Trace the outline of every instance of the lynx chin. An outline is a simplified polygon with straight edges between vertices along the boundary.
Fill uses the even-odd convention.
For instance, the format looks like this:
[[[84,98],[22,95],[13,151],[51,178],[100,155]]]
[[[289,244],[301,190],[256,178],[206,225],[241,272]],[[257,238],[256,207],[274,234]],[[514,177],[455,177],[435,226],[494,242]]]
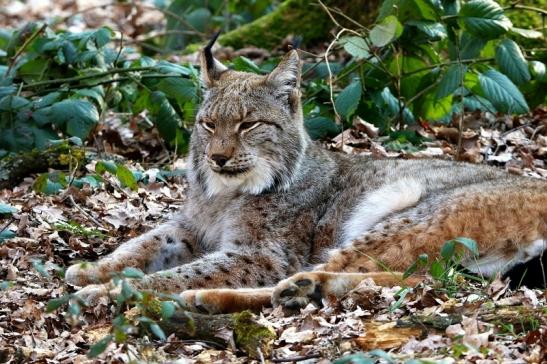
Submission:
[[[541,254],[547,246],[547,182],[511,175],[492,167],[439,160],[380,160],[328,151],[313,143],[304,129],[300,91],[300,61],[297,51],[290,51],[270,74],[260,75],[230,70],[212,57],[211,49],[214,39],[201,53],[202,80],[205,90],[203,102],[197,115],[191,141],[188,199],[184,207],[175,217],[141,236],[125,242],[113,252],[94,263],[72,265],[66,272],[66,281],[77,286],[85,286],[78,294],[91,300],[118,288],[105,284],[113,274],[127,267],[139,268],[147,274],[143,279],[130,281],[135,288],[180,294],[188,308],[219,312],[255,309],[272,304],[294,309],[312,302],[320,304],[323,296],[344,294],[367,277],[382,285],[401,285],[402,275],[392,271],[404,271],[422,253],[435,257],[445,241],[458,237],[469,237],[478,243],[480,255],[463,263],[469,271],[488,276],[506,272],[517,263],[525,262]],[[416,284],[422,277],[413,277],[406,284]]]

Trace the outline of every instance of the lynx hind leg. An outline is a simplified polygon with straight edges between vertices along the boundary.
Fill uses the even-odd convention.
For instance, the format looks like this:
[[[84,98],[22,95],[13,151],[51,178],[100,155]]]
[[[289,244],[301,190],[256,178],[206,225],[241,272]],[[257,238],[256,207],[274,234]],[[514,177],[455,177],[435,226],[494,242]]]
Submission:
[[[275,307],[281,305],[284,309],[293,310],[306,307],[310,302],[321,308],[322,304],[322,299],[330,297],[341,297],[353,289],[363,280],[371,278],[377,285],[389,287],[400,285],[409,285],[413,286],[422,281],[422,277],[414,277],[404,280],[402,273],[391,272],[354,273],[336,272],[313,271],[311,272],[302,272],[280,282],[275,288],[272,295],[272,302]]]
[[[130,240],[122,244],[112,253],[94,263],[87,262],[74,264],[68,268],[65,274],[65,281],[73,285],[78,286],[107,282],[115,273],[120,272],[127,267],[137,268],[146,273],[150,273],[180,265],[191,261],[196,255],[201,254],[195,240],[189,230],[174,221],[162,225],[136,238]]]
[[[450,192],[443,192],[424,200],[415,207],[409,209],[377,225],[371,230],[341,249],[332,251],[328,261],[320,268],[325,271],[370,272],[387,270],[404,271],[423,253],[432,258],[438,255],[444,242],[459,237],[466,237],[474,240],[478,243],[479,257],[472,257],[468,251],[462,250],[467,255],[462,264],[472,272],[490,277],[498,273],[505,273],[518,263],[523,263],[539,255],[545,249],[547,234],[547,185],[544,181],[519,178],[502,181],[490,181],[463,187]]]

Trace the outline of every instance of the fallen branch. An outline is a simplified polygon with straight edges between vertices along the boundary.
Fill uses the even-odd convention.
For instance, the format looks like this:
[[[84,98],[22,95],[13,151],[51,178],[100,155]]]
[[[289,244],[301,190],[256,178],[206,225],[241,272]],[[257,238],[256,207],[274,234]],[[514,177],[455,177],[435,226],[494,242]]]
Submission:
[[[58,145],[54,145],[43,150],[33,149],[35,150],[10,155],[0,159],[0,190],[6,188],[12,188],[22,181],[26,177],[32,174],[45,172],[49,169],[64,169],[68,168],[67,155],[80,158],[78,165],[82,166],[86,164],[86,156],[83,148],[78,146],[69,146],[66,142]]]

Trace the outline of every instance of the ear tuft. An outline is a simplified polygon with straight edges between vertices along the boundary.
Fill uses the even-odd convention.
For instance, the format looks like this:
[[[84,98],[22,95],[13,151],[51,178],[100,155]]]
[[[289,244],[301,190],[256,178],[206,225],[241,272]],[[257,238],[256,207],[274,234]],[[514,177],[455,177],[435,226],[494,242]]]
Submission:
[[[214,35],[206,46],[205,46],[200,55],[201,77],[203,82],[206,87],[212,87],[215,81],[219,78],[221,73],[227,70],[227,67],[213,57],[212,48],[217,39],[220,34],[220,31]]]

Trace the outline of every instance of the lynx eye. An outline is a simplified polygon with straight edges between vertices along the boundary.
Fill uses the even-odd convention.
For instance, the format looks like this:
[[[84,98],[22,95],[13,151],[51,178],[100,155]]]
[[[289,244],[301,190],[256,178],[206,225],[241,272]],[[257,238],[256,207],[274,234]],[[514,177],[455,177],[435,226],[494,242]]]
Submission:
[[[204,128],[210,132],[213,132],[215,129],[215,124],[211,122],[202,122],[201,124]]]
[[[244,122],[239,125],[239,130],[241,131],[245,131],[250,130],[258,126],[261,123],[258,121],[255,121],[251,122]]]

